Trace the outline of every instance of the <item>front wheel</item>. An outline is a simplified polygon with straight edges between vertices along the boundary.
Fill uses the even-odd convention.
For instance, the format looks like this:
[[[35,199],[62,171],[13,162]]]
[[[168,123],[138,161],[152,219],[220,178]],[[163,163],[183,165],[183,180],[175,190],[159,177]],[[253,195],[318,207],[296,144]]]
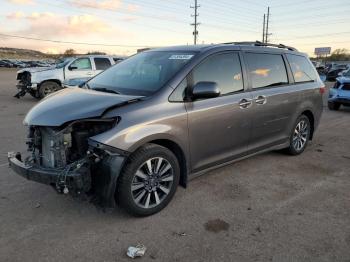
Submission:
[[[139,149],[130,156],[118,180],[116,196],[117,198],[117,203],[121,205],[125,210],[133,215],[140,216],[146,216],[151,215],[160,211],[170,202],[176,191],[179,182],[180,174],[180,169],[178,161],[175,155],[168,148],[153,144],[147,144]]]
[[[310,122],[308,117],[304,115],[301,115],[297,120],[292,132],[290,139],[290,145],[287,149],[288,153],[292,155],[298,155],[300,154],[304,151],[307,146],[310,136],[311,131],[311,127]]]
[[[52,93],[57,91],[61,88],[59,84],[55,82],[51,81],[46,81],[40,85],[38,93],[39,93],[39,96],[41,99]]]

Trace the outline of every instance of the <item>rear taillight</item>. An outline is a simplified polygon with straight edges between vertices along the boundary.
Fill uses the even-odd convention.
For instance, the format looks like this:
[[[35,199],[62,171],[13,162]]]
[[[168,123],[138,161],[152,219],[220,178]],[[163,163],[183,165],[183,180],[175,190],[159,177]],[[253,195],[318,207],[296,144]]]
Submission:
[[[319,92],[320,90],[320,94],[324,94],[326,90],[325,86],[321,86],[323,87],[320,87]]]

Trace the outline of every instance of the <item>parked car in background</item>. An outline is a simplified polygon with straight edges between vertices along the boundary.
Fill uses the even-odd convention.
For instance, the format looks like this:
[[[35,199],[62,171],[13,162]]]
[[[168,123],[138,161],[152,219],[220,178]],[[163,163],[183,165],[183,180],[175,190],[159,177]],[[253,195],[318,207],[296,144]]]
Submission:
[[[337,78],[339,73],[347,69],[347,65],[345,64],[341,64],[343,65],[336,65],[330,68],[326,75],[327,76],[327,80],[329,81],[333,81]]]
[[[253,42],[212,45],[185,46],[156,49],[142,52],[104,71],[87,82],[84,88],[68,88],[50,96],[32,108],[23,121],[29,131],[27,143],[31,157],[27,158],[19,153],[8,153],[10,166],[14,171],[28,179],[53,186],[59,192],[81,194],[85,192],[93,193],[104,207],[114,207],[117,203],[133,215],[142,216],[151,215],[161,210],[172,200],[179,183],[185,187],[189,180],[207,171],[262,152],[284,149],[292,155],[299,155],[304,151],[318,126],[323,108],[322,95],[326,88],[307,56],[291,47]]]
[[[336,82],[332,88],[330,88],[328,102],[328,108],[331,110],[339,110],[339,109],[341,105],[346,106],[350,106],[350,70],[348,70],[340,77],[336,78]]]
[[[61,60],[54,66],[42,67],[26,68],[18,71],[17,74],[18,85],[17,83],[18,92],[14,97],[19,98],[27,93],[31,94],[34,98],[42,98],[54,92],[63,88],[63,82],[73,78],[90,78],[122,60],[123,58],[114,56],[98,55],[85,55],[87,56],[72,57]]]

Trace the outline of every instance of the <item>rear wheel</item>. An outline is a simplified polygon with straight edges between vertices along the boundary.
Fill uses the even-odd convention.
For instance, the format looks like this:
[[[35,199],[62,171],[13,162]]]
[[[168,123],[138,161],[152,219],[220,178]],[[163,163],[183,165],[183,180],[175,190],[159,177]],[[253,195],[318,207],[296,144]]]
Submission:
[[[304,151],[307,146],[310,137],[311,127],[310,122],[308,117],[304,115],[301,115],[297,120],[295,125],[294,126],[290,139],[290,145],[287,149],[288,153],[292,155],[298,155],[300,154]]]
[[[176,191],[180,176],[180,169],[178,161],[176,157],[171,151],[164,147],[153,144],[146,144],[130,156],[119,178],[116,192],[117,202],[128,212],[137,216],[144,216],[151,215],[160,211],[170,202]]]
[[[340,104],[335,102],[328,102],[328,108],[331,110],[339,110],[340,106]]]
[[[47,82],[42,83],[39,88],[39,97],[42,98],[43,98],[52,93],[57,91],[61,88],[59,84],[55,82],[51,81],[47,81]]]

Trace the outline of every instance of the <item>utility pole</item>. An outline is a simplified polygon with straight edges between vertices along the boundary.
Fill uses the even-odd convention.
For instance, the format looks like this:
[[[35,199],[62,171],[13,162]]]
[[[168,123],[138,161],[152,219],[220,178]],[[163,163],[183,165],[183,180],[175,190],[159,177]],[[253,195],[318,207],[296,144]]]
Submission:
[[[197,43],[198,33],[197,27],[201,24],[197,22],[197,17],[199,16],[198,11],[198,7],[199,9],[200,5],[198,5],[197,0],[195,0],[195,5],[190,7],[190,8],[194,8],[194,15],[190,15],[193,17],[194,17],[194,23],[190,24],[193,26],[194,26],[193,37],[194,35],[194,45],[198,44]]]
[[[265,24],[266,16],[264,13],[263,20],[263,28],[262,43],[266,42],[265,41]]]
[[[268,43],[269,31],[269,27],[270,11],[270,7],[268,7],[267,17],[266,26],[265,41],[265,43]]]

